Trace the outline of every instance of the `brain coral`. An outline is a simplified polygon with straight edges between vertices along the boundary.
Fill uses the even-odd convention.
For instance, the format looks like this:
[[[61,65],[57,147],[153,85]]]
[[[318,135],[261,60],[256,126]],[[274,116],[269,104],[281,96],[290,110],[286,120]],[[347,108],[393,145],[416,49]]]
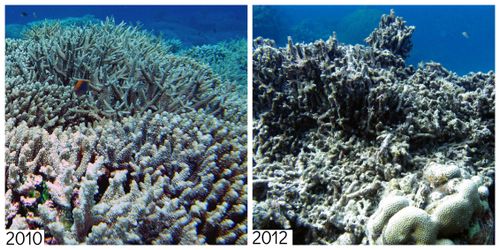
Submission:
[[[433,61],[416,66],[404,64],[411,48],[411,37],[414,27],[407,25],[402,18],[392,13],[382,17],[380,23],[367,40],[367,45],[352,45],[339,43],[334,32],[326,41],[318,40],[308,44],[296,43],[289,37],[286,47],[277,47],[273,41],[259,37],[253,41],[253,115],[254,157],[253,176],[254,186],[253,197],[255,205],[253,223],[260,228],[294,229],[294,243],[311,244],[366,244],[375,243],[378,236],[382,234],[381,227],[392,217],[377,209],[385,196],[393,191],[408,200],[410,206],[421,209],[455,193],[441,185],[450,180],[456,181],[476,176],[482,178],[482,183],[492,194],[494,174],[495,72],[467,74],[461,77]],[[482,236],[474,240],[460,233],[449,239],[458,244],[491,244],[486,235],[492,235],[492,215],[487,212],[472,217],[470,225],[480,225]],[[435,176],[425,168],[432,163],[438,167],[454,165],[453,169],[438,169]],[[494,203],[491,195],[480,202],[490,208]],[[378,222],[369,222],[372,215],[378,217]],[[416,243],[415,238],[407,237],[408,243]]]
[[[395,196],[390,196],[381,201],[377,210],[371,217],[369,221],[367,226],[369,234],[370,240],[374,240],[378,238],[381,234],[383,230],[389,219],[390,219],[397,213],[401,210],[409,205],[409,200],[405,197],[394,195]]]
[[[39,127],[28,128],[25,122],[14,128],[12,122],[7,123],[7,199],[8,206],[7,227],[13,229],[13,221],[31,229],[45,229],[50,243],[67,244],[83,243],[94,244],[149,244],[244,243],[246,239],[246,165],[245,130],[243,126],[220,121],[210,115],[191,113],[180,115],[165,113],[153,115],[149,112],[142,116],[130,117],[121,122],[108,122],[102,126],[94,128],[81,127],[63,131],[59,128],[50,133]],[[34,192],[46,193],[47,198],[36,198]]]
[[[437,233],[436,234],[437,228],[434,222],[428,214],[424,210],[410,206],[402,209],[391,217],[388,222],[383,234],[383,244],[406,244],[410,243],[421,244],[432,244],[436,241]]]
[[[450,180],[442,186],[435,188],[438,190],[444,190],[444,197],[426,205],[425,211],[410,204],[407,197],[392,194],[387,196],[381,201],[377,210],[370,218],[367,228],[367,233],[370,237],[369,242],[379,244],[440,244],[450,241],[453,245],[453,241],[449,239],[460,235],[465,231],[469,230],[471,221],[476,221],[486,214],[481,207],[481,203],[478,191],[477,180],[465,179],[458,178]],[[432,163],[431,166],[436,166],[441,165]],[[436,242],[439,236],[448,238],[441,238]],[[379,233],[383,231],[382,235]]]
[[[480,200],[478,192],[478,187],[472,180],[467,180],[462,182],[458,188],[458,193],[446,197],[431,211],[433,218],[438,224],[440,235],[446,237],[459,233],[468,227],[473,215],[477,212],[480,207]]]

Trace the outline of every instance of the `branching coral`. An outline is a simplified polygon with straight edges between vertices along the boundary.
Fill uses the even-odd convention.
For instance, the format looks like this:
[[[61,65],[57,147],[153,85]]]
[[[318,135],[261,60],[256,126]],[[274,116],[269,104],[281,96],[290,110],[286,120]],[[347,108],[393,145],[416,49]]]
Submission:
[[[198,63],[192,59],[171,54],[171,46],[141,30],[123,23],[117,25],[110,19],[104,22],[82,25],[63,25],[58,22],[47,22],[32,26],[23,39],[8,39],[6,53],[7,131],[6,150],[6,226],[10,229],[45,229],[46,244],[246,244],[247,199],[246,194],[246,98],[239,97],[234,84],[226,84],[206,66]],[[88,90],[75,93],[73,84],[77,78],[89,80]]]
[[[18,124],[25,122],[30,126],[34,126],[38,125],[50,131],[59,126],[65,127],[88,123],[89,124],[101,119],[100,112],[92,105],[83,101],[75,96],[71,87],[54,84],[36,82],[32,84],[26,84],[20,75],[14,78],[6,78],[6,85],[7,100],[6,111],[6,119]]]
[[[150,111],[143,116],[131,117],[121,122],[109,122],[95,129],[82,127],[64,131],[59,128],[50,133],[39,127],[27,128],[25,122],[15,128],[10,121],[7,125],[7,203],[11,205],[7,219],[8,227],[12,228],[16,216],[25,216],[21,221],[31,229],[45,229],[50,243],[67,244],[81,243],[96,244],[195,244],[214,243],[221,244],[242,243],[246,242],[246,155],[244,127],[222,122],[211,116],[200,113],[177,115],[166,113],[154,115]],[[31,197],[30,192],[41,188],[44,182],[51,200],[44,201],[37,199],[27,202]]]
[[[414,26],[406,26],[404,20],[400,17],[396,17],[394,10],[391,10],[390,15],[383,15],[380,22],[379,27],[372,32],[365,40],[371,47],[379,49],[385,49],[389,50],[396,55],[400,55],[404,58],[408,57],[412,47],[411,37],[413,32],[415,28]]]
[[[329,244],[333,243],[366,244],[372,243],[365,226],[374,212],[384,223],[367,225],[378,235],[382,234],[381,227],[390,217],[375,211],[386,190],[399,189],[414,206],[421,209],[442,196],[432,194],[431,190],[457,175],[453,173],[423,174],[430,163],[456,166],[461,174],[480,177],[485,188],[493,189],[494,163],[494,72],[477,73],[461,76],[447,70],[437,63],[431,62],[414,67],[405,65],[404,59],[410,50],[413,28],[393,13],[382,17],[379,27],[371,35],[367,46],[340,44],[334,33],[327,41],[319,40],[309,44],[294,43],[290,36],[286,47],[277,48],[273,41],[262,38],[255,39],[253,44],[254,148],[254,205],[259,208],[254,216],[254,225],[271,228],[290,228],[301,232],[293,238],[298,243],[310,243]],[[485,236],[478,240],[454,241],[461,244],[474,243],[489,243]],[[426,179],[437,180],[436,184],[424,183]],[[491,219],[481,218],[481,223],[487,225]],[[484,225],[482,233],[488,234],[489,227]],[[273,223],[267,223],[267,218],[272,218]],[[287,204],[273,206],[269,204]]]
[[[188,112],[202,108],[219,117],[231,117],[232,114],[225,114],[226,109],[236,108],[227,100],[230,95],[218,78],[213,75],[210,69],[186,57],[173,56],[165,44],[159,39],[135,27],[127,26],[124,22],[116,26],[111,18],[102,23],[83,26],[64,26],[56,22],[48,22],[33,26],[26,32],[25,39],[21,41],[6,40],[11,54],[6,61],[10,68],[20,70],[8,70],[7,78],[20,76],[26,82],[39,82],[72,87],[76,79],[89,79],[91,83],[91,93],[77,101],[89,103],[92,108],[75,110],[84,114],[92,113],[96,116],[110,118],[120,118],[150,110],[157,112],[167,111],[172,112]]]
[[[238,84],[239,89],[246,92],[247,78],[247,44],[246,39],[241,39],[239,40],[234,40],[221,42],[214,45],[210,45],[196,46],[180,53],[194,59],[198,59],[211,67],[215,73],[219,75],[224,81],[235,82]]]

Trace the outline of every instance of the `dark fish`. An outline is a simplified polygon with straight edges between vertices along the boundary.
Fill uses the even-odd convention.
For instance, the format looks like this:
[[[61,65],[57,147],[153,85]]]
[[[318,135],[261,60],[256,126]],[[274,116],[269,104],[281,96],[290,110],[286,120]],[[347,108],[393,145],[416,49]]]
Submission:
[[[85,79],[78,79],[75,84],[73,89],[76,95],[79,96],[83,95],[88,91],[89,87],[89,85],[90,81]]]
[[[23,17],[25,17],[29,16],[29,14],[25,12],[21,12],[21,14],[19,14]]]

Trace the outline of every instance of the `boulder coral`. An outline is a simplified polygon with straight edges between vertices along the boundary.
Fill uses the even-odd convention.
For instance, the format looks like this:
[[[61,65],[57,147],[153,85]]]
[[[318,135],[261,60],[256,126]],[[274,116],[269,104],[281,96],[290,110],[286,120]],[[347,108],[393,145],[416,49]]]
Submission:
[[[460,232],[468,228],[473,215],[480,209],[480,200],[478,192],[478,187],[472,180],[464,180],[459,186],[458,193],[445,197],[431,212],[433,220],[437,222],[440,236],[447,237]]]
[[[477,183],[471,179],[455,180],[450,181],[442,186],[452,186],[451,192],[455,192],[427,205],[424,210],[411,205],[409,201],[405,196],[390,194],[381,201],[377,210],[369,219],[367,227],[367,234],[370,238],[370,242],[374,244],[438,244],[437,239],[453,243],[451,239],[464,233],[470,228],[471,222],[474,218],[478,218],[487,211],[482,211]]]
[[[410,206],[402,209],[391,217],[387,223],[386,228],[383,233],[383,244],[407,244],[411,243],[416,244],[431,244],[435,243],[437,236],[437,228],[435,223],[427,213],[423,210],[415,207]]]
[[[462,175],[459,167],[453,164],[440,164],[433,162],[431,162],[424,170],[424,178],[433,186],[437,186],[441,185],[445,183],[449,180],[453,178],[461,177]]]
[[[397,213],[404,208],[410,205],[410,201],[406,198],[401,196],[393,195],[394,196],[387,197],[381,201],[377,210],[372,216],[368,222],[367,226],[370,240],[375,240],[380,237],[385,226],[390,219]]]

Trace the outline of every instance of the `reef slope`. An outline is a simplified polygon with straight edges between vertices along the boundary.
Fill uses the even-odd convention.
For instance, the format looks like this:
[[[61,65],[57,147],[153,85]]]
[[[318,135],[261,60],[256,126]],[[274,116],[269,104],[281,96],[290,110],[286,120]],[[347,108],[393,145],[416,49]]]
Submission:
[[[382,16],[379,26],[366,40],[367,46],[338,43],[334,33],[327,41],[319,40],[309,44],[294,43],[289,36],[287,47],[277,48],[272,40],[256,38],[253,45],[254,150],[253,184],[254,228],[293,228],[295,244],[410,244],[414,243],[425,244],[451,243],[460,244],[491,244],[493,240],[493,199],[494,175],[494,90],[495,74],[491,72],[459,76],[435,62],[423,63],[416,68],[404,65],[412,47],[411,37],[415,28],[393,13]],[[447,227],[445,221],[458,211],[468,215],[464,224]],[[385,210],[383,198],[395,197],[397,207],[390,206]],[[461,199],[463,192],[479,198]],[[391,233],[399,236],[404,238],[391,238]],[[421,231],[420,227],[427,227],[430,231]],[[411,224],[398,224],[400,220]]]

